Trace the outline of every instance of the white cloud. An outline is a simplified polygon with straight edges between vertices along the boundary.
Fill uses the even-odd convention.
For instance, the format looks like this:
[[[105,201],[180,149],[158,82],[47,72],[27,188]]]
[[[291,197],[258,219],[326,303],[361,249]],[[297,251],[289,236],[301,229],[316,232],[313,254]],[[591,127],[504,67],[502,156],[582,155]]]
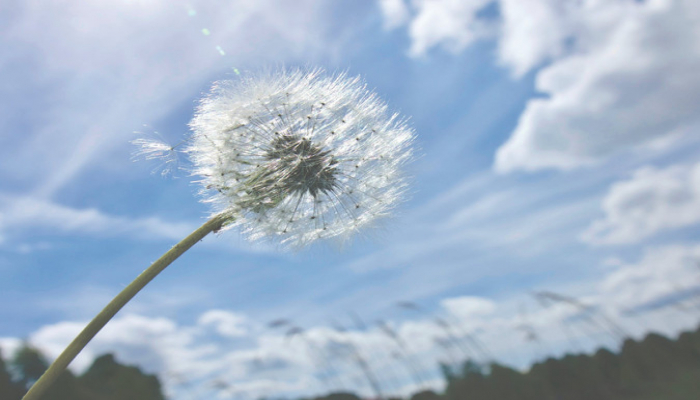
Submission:
[[[432,47],[441,46],[452,52],[460,51],[475,41],[492,33],[491,25],[488,21],[478,18],[477,13],[493,0],[416,0],[412,3],[415,14],[409,24],[409,34],[412,41],[410,52],[411,56],[419,56],[424,54]]]
[[[317,366],[309,356],[309,350],[304,340],[291,340],[283,335],[273,334],[258,334],[253,343],[244,348],[238,341],[222,340],[209,334],[211,324],[226,338],[239,337],[243,333],[239,322],[248,319],[241,314],[220,310],[209,310],[199,317],[196,324],[191,326],[179,324],[168,318],[154,318],[128,313],[117,317],[108,323],[71,364],[71,369],[77,372],[85,371],[96,356],[109,352],[114,353],[119,361],[128,365],[137,365],[146,372],[158,374],[170,399],[188,399],[195,391],[198,398],[210,398],[227,393],[237,393],[249,398],[258,398],[269,392],[298,394],[319,390],[319,382],[315,376]],[[38,348],[51,359],[55,358],[65,347],[85,326],[84,322],[65,321],[42,327],[29,336],[29,342]],[[1,338],[0,343],[4,352],[11,352],[19,346],[20,341],[13,338]]]
[[[70,366],[75,371],[84,371],[95,356],[110,352],[114,352],[120,362],[141,367],[146,373],[158,373],[170,398],[184,399],[196,392],[200,398],[236,393],[250,399],[272,394],[297,396],[336,390],[351,390],[364,395],[373,395],[371,389],[366,386],[365,376],[357,363],[358,354],[367,362],[386,390],[407,395],[414,386],[410,376],[403,371],[397,376],[389,376],[387,370],[396,375],[395,361],[388,351],[397,345],[376,327],[363,331],[354,330],[342,332],[321,326],[313,327],[296,336],[258,332],[253,343],[241,346],[221,341],[206,334],[211,321],[221,321],[221,310],[211,310],[200,316],[195,326],[181,326],[166,318],[150,318],[132,314],[123,315],[111,321],[93,340]],[[29,336],[30,343],[54,359],[82,328],[85,323],[61,322],[43,327]],[[425,339],[422,349],[414,346],[412,328],[401,332],[410,334],[411,351],[419,351],[430,357],[434,345],[430,336],[438,328],[414,325]],[[3,338],[0,343],[4,351],[11,351],[19,346],[19,339]],[[398,377],[400,386],[389,387],[387,381]],[[436,389],[442,382],[435,374]],[[226,312],[226,317],[239,314]],[[423,368],[431,368],[424,361]]]
[[[623,244],[634,243],[660,232],[700,223],[700,163],[691,166],[677,165],[662,169],[651,167],[645,167],[635,171],[631,179],[614,183],[605,197],[602,206],[605,216],[591,224],[581,236],[582,240],[595,244]]]
[[[190,330],[179,327],[173,322],[165,318],[148,318],[131,314],[127,314],[111,321],[93,340],[71,365],[76,371],[83,371],[88,367],[95,356],[108,352],[117,352],[120,359],[129,364],[136,364],[151,373],[168,371],[172,366],[186,366],[193,371],[200,367],[198,359],[212,352],[213,348],[207,345],[197,346],[194,342],[194,333]],[[86,325],[81,322],[62,322],[42,327],[31,335],[29,341],[54,359],[65,347]]]
[[[557,57],[563,54],[565,50],[566,40],[571,35],[576,27],[576,17],[580,11],[575,5],[580,2],[565,0],[501,0],[499,4],[501,15],[503,19],[501,37],[499,43],[499,57],[501,62],[507,66],[511,67],[515,76],[519,77],[543,62]]]
[[[0,219],[2,223],[0,229],[7,231],[11,229],[14,233],[21,231],[35,231],[43,229],[48,229],[53,232],[88,234],[99,234],[107,236],[113,236],[128,235],[140,238],[162,238],[180,240],[195,228],[190,223],[172,223],[164,221],[156,217],[138,218],[131,218],[108,215],[94,208],[78,209],[60,205],[44,199],[32,197],[14,197],[0,196]]]
[[[472,296],[461,296],[463,297],[448,298],[441,301],[441,305],[452,314],[466,320],[474,317],[478,317],[491,314],[496,310],[496,304],[491,300],[484,298]]]
[[[409,12],[408,7],[404,0],[379,0],[379,5],[384,17],[384,25],[385,29],[393,29],[402,25],[409,19]]]
[[[700,276],[700,245],[686,246],[675,245],[648,249],[639,262],[627,264],[621,266],[606,276],[599,284],[599,304],[611,304],[621,310],[630,310],[663,300],[674,295],[680,295],[682,291],[690,289],[697,289]]]
[[[498,171],[531,170],[554,168],[568,169],[591,163],[617,153],[621,150],[636,147],[689,130],[700,122],[700,78],[696,72],[700,69],[700,44],[691,38],[700,36],[700,26],[696,22],[700,14],[700,2],[686,0],[682,1],[651,0],[644,2],[607,2],[589,1],[580,3],[577,28],[572,38],[574,49],[571,54],[557,60],[537,75],[537,88],[549,96],[545,99],[536,99],[529,102],[509,140],[497,150],[495,166]],[[549,44],[545,47],[559,53],[557,45]],[[510,58],[522,57],[512,52]],[[519,64],[517,68],[524,69],[526,64]]]
[[[383,14],[385,27],[394,28],[404,25],[408,22],[408,29],[411,40],[410,55],[419,57],[434,47],[442,47],[454,52],[461,51],[478,39],[489,38],[500,32],[499,57],[504,64],[513,68],[516,76],[520,76],[543,61],[563,53],[566,38],[572,31],[576,13],[575,1],[546,0],[412,0],[409,8],[404,0],[378,0]],[[502,21],[495,21],[495,15],[486,17],[480,14],[488,7],[497,7]]]
[[[7,337],[0,337],[0,354],[5,362],[13,357],[15,353],[22,345],[22,340],[17,338]]]
[[[197,323],[202,326],[213,326],[217,333],[223,336],[230,337],[238,337],[246,335],[248,331],[246,326],[247,318],[243,315],[224,310],[209,310],[200,316]]]

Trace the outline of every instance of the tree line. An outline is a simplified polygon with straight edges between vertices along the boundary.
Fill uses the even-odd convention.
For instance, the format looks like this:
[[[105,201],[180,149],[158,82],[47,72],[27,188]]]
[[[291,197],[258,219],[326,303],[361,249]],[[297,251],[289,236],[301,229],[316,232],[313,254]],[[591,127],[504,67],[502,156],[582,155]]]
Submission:
[[[629,339],[625,340],[619,352],[614,353],[606,349],[600,349],[591,355],[579,354],[568,354],[558,359],[552,358],[536,363],[525,373],[496,363],[485,366],[467,360],[457,371],[444,364],[442,369],[447,385],[443,393],[426,390],[413,394],[409,400],[661,400],[700,400],[700,329],[692,332],[684,332],[675,340],[656,334],[650,334],[640,341]],[[333,393],[313,400],[359,400],[358,396],[352,393]]]
[[[165,400],[158,378],[154,375],[143,374],[139,368],[123,365],[117,362],[112,354],[107,354],[96,358],[88,370],[78,377],[69,371],[65,371],[59,378],[51,389],[44,395],[43,400]],[[42,354],[36,349],[25,343],[7,362],[0,351],[0,400],[20,400],[29,388],[44,372],[48,367],[48,363]]]

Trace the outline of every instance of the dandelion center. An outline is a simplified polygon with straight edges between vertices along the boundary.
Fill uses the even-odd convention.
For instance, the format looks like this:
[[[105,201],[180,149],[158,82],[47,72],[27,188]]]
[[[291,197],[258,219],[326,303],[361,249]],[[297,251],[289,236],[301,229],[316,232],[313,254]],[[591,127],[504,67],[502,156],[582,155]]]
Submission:
[[[240,203],[243,208],[259,213],[273,208],[289,196],[296,196],[300,198],[308,193],[315,198],[320,194],[331,192],[336,188],[337,161],[330,152],[306,138],[293,134],[277,135],[262,156],[265,161],[252,173],[244,184],[247,194]]]
[[[314,198],[321,192],[329,192],[335,187],[337,171],[335,167],[337,163],[330,151],[324,151],[321,146],[315,144],[307,138],[301,138],[296,135],[285,135],[276,137],[269,150],[264,157],[271,162],[271,167],[276,170],[276,175],[280,175],[278,185],[288,192],[298,194],[310,193]]]

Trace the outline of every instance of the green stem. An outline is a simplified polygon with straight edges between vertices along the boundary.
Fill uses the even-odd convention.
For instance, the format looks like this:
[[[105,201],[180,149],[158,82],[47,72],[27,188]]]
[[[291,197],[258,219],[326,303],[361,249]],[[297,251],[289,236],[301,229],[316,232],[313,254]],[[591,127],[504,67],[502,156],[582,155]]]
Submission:
[[[218,231],[227,221],[230,217],[219,214],[206,222],[200,227],[173,247],[139,275],[136,279],[125,288],[96,316],[88,324],[48,368],[44,374],[38,379],[23,398],[23,400],[39,400],[43,394],[66,369],[69,364],[98,332],[103,328],[112,317],[146,285],[170,264],[191,247],[210,233]]]

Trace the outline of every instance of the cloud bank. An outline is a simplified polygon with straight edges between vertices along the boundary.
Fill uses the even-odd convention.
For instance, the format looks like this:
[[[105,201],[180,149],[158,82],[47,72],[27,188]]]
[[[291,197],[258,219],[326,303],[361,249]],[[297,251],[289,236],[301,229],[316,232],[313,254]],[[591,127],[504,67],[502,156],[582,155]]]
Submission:
[[[700,3],[692,0],[652,0],[641,2],[626,0],[596,0],[574,1],[543,0],[455,1],[410,1],[411,17],[405,22],[411,42],[410,55],[425,55],[431,48],[445,48],[451,51],[460,51],[478,39],[494,37],[497,42],[497,58],[499,63],[510,69],[516,78],[536,70],[535,87],[545,97],[529,100],[510,138],[496,151],[494,167],[498,172],[531,171],[546,169],[573,169],[617,156],[626,150],[653,145],[660,140],[671,140],[693,132],[700,126],[700,55],[700,46],[695,38],[700,36]],[[394,7],[383,7],[386,22],[394,27],[406,18],[396,16],[408,6],[392,2]],[[496,7],[499,12],[495,22],[483,12],[487,6]]]

